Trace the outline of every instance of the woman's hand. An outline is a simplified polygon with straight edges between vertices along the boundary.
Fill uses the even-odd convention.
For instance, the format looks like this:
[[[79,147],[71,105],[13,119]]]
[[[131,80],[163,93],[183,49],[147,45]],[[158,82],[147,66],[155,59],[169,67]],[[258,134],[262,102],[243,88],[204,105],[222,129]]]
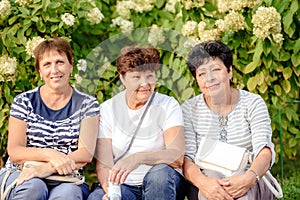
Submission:
[[[239,175],[230,177],[222,180],[223,181],[228,183],[230,184],[224,185],[223,186],[223,187],[227,192],[229,194],[234,198],[237,198],[242,196],[246,194],[250,188],[254,186],[256,183],[256,178],[254,174],[249,173]]]
[[[216,179],[214,178],[206,177],[205,180],[202,180],[203,183],[201,189],[201,193],[205,196],[207,200],[221,200],[219,199],[226,200],[234,200],[222,186],[227,185],[228,185],[228,182],[221,180]]]
[[[24,167],[17,180],[17,185],[21,185],[24,182],[36,177],[39,178],[45,178],[49,176],[55,172],[55,170],[50,163],[46,163],[46,161],[44,164],[38,165],[29,164]]]
[[[135,154],[133,154],[118,161],[113,167],[110,172],[109,180],[117,184],[122,183],[124,183],[126,179],[130,172],[137,168],[140,164],[139,158],[139,154],[137,153]]]
[[[74,161],[67,155],[63,153],[59,152],[55,150],[51,150],[49,154],[50,159],[48,160],[55,169],[56,170],[58,174],[62,175],[66,175],[71,173],[76,169],[76,165]]]

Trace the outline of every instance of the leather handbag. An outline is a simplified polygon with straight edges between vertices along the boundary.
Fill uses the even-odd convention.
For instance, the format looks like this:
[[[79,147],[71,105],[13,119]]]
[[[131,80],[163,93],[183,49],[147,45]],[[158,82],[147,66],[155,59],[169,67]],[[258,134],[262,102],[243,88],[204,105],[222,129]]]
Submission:
[[[220,141],[207,138],[203,138],[200,142],[196,155],[195,159],[195,163],[202,169],[207,169],[216,171],[222,173],[226,177],[232,176],[238,174],[242,172],[246,169],[248,163],[252,164],[252,153],[245,148],[237,146]],[[267,171],[265,175],[261,178],[267,186],[277,198],[282,198],[283,196],[282,190],[280,185],[277,181],[272,175],[270,171]],[[271,182],[268,180],[270,178]]]

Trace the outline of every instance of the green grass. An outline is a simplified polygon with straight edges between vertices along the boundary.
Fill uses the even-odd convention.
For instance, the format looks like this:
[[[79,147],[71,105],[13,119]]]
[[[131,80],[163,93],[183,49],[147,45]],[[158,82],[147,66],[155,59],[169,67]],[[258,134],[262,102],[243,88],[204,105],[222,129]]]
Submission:
[[[290,160],[284,159],[283,166],[283,177],[280,176],[280,167],[279,163],[276,163],[271,170],[273,175],[275,176],[282,187],[283,193],[283,200],[300,200],[300,157],[298,153],[298,157],[294,160]]]

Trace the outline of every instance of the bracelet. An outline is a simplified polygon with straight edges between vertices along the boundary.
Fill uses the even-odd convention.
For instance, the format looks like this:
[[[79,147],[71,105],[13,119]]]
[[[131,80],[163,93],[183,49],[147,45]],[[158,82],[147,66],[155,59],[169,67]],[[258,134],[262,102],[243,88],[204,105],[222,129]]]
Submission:
[[[254,170],[250,169],[248,171],[253,173],[256,177],[256,181],[257,183],[260,179],[259,175],[258,175]]]

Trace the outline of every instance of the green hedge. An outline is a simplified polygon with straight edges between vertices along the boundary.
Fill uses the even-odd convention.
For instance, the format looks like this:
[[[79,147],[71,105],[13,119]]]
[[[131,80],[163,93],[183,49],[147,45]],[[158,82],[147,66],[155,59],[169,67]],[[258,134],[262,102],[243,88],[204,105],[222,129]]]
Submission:
[[[31,53],[38,41],[44,38],[57,37],[65,37],[70,41],[74,52],[76,66],[72,78],[72,84],[81,90],[97,96],[100,103],[111,97],[123,88],[119,81],[114,64],[119,51],[123,46],[133,44],[152,45],[160,50],[162,67],[159,76],[157,90],[175,97],[180,103],[198,93],[198,88],[187,69],[186,64],[186,57],[189,50],[195,43],[212,39],[220,39],[230,47],[234,54],[234,76],[233,83],[236,87],[260,94],[267,103],[272,120],[273,140],[276,145],[276,152],[280,153],[279,136],[282,132],[283,155],[291,159],[296,156],[296,147],[299,143],[299,109],[297,99],[299,99],[300,50],[300,27],[299,0],[266,0],[262,1],[250,0],[237,1],[225,0],[196,1],[186,0],[134,0],[130,1],[100,0],[67,0],[58,2],[47,0],[2,0],[0,4],[0,32],[1,36],[0,47],[1,52],[0,63],[0,132],[1,136],[0,151],[2,158],[6,158],[7,126],[10,106],[15,95],[43,84],[34,68],[34,60]]]

